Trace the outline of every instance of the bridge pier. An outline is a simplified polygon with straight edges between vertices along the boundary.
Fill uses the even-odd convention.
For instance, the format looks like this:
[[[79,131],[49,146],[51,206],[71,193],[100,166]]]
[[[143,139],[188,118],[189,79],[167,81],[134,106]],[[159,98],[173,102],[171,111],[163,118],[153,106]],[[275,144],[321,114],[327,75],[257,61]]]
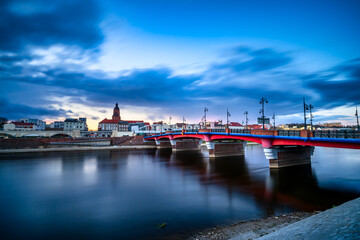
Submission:
[[[175,139],[171,140],[170,139],[171,146],[173,151],[179,151],[194,150],[198,150],[200,145],[202,141],[203,140],[193,139],[181,139],[173,140]]]
[[[207,141],[206,144],[207,148],[209,151],[209,157],[211,158],[222,157],[231,156],[235,156],[244,155],[244,149],[246,145],[246,141],[236,142],[215,142]]]
[[[269,167],[272,168],[279,168],[291,166],[303,165],[307,164],[311,164],[311,155],[313,154],[314,148],[315,147],[307,146],[282,146],[280,147],[271,147],[273,148],[264,147],[264,152],[266,157],[269,161]]]
[[[171,144],[169,140],[155,140],[155,142],[157,146],[157,148],[171,148]]]

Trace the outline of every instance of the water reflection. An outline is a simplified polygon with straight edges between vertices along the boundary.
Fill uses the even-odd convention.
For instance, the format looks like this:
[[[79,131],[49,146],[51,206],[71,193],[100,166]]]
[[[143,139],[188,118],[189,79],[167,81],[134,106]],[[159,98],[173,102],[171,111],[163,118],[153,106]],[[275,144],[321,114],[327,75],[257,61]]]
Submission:
[[[173,152],[169,149],[150,149],[134,151],[110,151],[70,152],[5,155],[0,155],[0,204],[2,208],[0,222],[2,236],[10,235],[14,238],[39,238],[66,237],[88,238],[157,239],[166,238],[175,234],[181,238],[192,231],[214,225],[300,210],[311,210],[328,208],[359,196],[360,190],[352,183],[359,180],[358,171],[360,163],[350,161],[351,155],[355,158],[354,152],[341,151],[347,161],[342,166],[342,173],[352,177],[343,180],[333,167],[324,172],[325,164],[335,160],[323,149],[314,158],[312,165],[270,170],[261,148],[249,146],[245,156],[209,159],[206,151],[181,151]],[[159,230],[158,225],[164,222],[168,223],[166,229]],[[323,184],[330,181],[338,183],[333,187]]]

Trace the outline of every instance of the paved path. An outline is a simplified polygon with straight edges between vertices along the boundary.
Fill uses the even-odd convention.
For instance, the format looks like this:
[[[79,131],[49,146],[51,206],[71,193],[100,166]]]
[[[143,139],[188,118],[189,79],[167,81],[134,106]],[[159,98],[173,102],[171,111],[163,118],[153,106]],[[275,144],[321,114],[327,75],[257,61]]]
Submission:
[[[343,204],[337,207],[328,210],[287,226],[281,229],[257,239],[259,240],[280,239],[287,239],[291,240],[306,239],[360,239],[360,198]],[[231,239],[241,239],[241,236]]]

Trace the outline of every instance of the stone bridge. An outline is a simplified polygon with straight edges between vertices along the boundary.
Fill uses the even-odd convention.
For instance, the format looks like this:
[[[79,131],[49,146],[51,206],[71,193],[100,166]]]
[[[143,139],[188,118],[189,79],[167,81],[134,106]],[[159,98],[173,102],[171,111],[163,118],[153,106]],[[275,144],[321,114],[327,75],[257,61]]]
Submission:
[[[0,136],[1,138],[12,137],[20,138],[25,137],[58,137],[56,136],[62,137],[60,136],[65,137],[78,138],[82,137],[80,130],[64,131],[43,131],[29,130],[25,131],[13,130],[6,130],[8,131],[1,130],[0,132]]]

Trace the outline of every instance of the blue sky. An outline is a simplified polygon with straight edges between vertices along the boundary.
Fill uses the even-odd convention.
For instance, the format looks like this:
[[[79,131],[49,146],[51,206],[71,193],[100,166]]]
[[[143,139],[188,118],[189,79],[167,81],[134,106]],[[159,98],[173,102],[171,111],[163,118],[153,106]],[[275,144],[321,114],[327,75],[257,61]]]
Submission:
[[[278,123],[302,122],[302,98],[306,97],[308,103],[314,105],[315,122],[341,121],[347,124],[355,124],[355,106],[360,104],[360,1],[211,1],[142,1],[138,0],[126,1],[66,0],[58,1],[28,0],[0,1],[0,79],[1,83],[0,110],[1,115],[10,119],[29,117],[52,120],[84,116],[89,119],[91,128],[96,128],[97,122],[105,117],[110,117],[114,103],[119,102],[123,119],[143,119],[149,121],[168,120],[169,116],[178,121],[184,116],[188,121],[197,122],[202,118],[204,106],[209,109],[209,118],[213,120],[226,119],[226,108],[230,109],[232,121],[244,121],[244,111],[248,110],[250,121],[254,123],[259,114],[259,99],[264,96],[269,100],[264,113],[269,116],[276,112]]]

